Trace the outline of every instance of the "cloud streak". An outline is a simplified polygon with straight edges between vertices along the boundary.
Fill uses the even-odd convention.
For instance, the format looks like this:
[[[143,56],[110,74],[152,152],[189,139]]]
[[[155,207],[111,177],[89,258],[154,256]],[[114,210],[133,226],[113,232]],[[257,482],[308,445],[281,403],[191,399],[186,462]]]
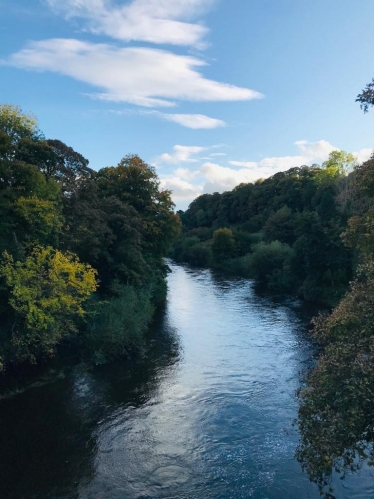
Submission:
[[[74,39],[49,39],[44,41],[32,42],[24,49],[10,56],[6,63],[15,67],[38,71],[49,71],[65,75],[89,84],[104,91],[90,95],[98,99],[115,102],[127,102],[141,106],[151,107],[162,106],[174,106],[179,100],[196,101],[237,101],[261,98],[261,94],[256,91],[204,78],[197,69],[206,64],[195,57],[178,55],[159,49],[134,47],[120,48],[110,45],[85,42]],[[188,119],[178,116],[173,120],[187,123]],[[201,114],[200,125],[204,120]],[[190,118],[190,126],[194,120]],[[205,119],[205,125],[210,122]]]
[[[157,113],[156,115],[165,120],[173,122],[185,127],[193,129],[213,129],[226,126],[226,124],[224,121],[206,116],[201,114],[173,114]]]
[[[191,163],[195,163],[200,160],[195,156],[208,148],[204,147],[196,146],[189,146],[175,145],[173,148],[173,153],[165,153],[161,155],[158,159],[156,163],[162,162],[170,164]]]

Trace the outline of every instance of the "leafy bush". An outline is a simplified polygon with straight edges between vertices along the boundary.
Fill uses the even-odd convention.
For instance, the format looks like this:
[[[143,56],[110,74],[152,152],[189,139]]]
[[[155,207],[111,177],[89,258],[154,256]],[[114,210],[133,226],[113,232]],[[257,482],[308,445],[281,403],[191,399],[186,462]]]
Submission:
[[[149,290],[140,291],[131,286],[122,286],[117,289],[117,296],[112,297],[107,300],[92,303],[90,309],[90,316],[84,336],[84,342],[91,354],[93,361],[98,364],[106,362],[112,358],[120,356],[128,356],[132,351],[140,349],[143,343],[144,332],[145,332],[154,312],[154,307],[151,302],[151,294]]]
[[[0,274],[3,278],[8,292],[8,299],[13,315],[13,324],[8,340],[12,345],[14,359],[18,362],[27,361],[36,362],[37,358],[43,355],[51,355],[59,342],[77,330],[76,321],[85,315],[83,304],[96,289],[96,272],[90,265],[81,263],[76,255],[69,253],[63,253],[50,247],[37,246],[24,261],[14,261],[13,257],[5,252],[3,256],[4,261],[0,268]]]
[[[231,229],[225,228],[221,228],[214,231],[213,236],[213,241],[211,249],[212,253],[214,259],[217,263],[234,256],[235,250],[235,241]]]
[[[274,241],[270,243],[261,242],[253,246],[253,252],[245,257],[245,262],[246,274],[257,280],[261,283],[265,284],[274,289],[288,289],[291,285],[290,262],[293,255],[293,251],[291,247],[278,241]]]
[[[297,457],[311,479],[318,484],[322,492],[328,486],[333,470],[342,473],[359,469],[365,459],[369,459],[369,464],[373,464],[374,456],[373,444],[374,438],[374,426],[373,422],[374,404],[373,392],[374,386],[374,263],[370,261],[359,267],[357,276],[346,296],[329,316],[321,316],[314,320],[314,337],[326,348],[316,367],[310,374],[307,381],[307,386],[300,394],[299,424],[301,432],[301,442],[297,452]],[[326,497],[335,497],[327,494]]]

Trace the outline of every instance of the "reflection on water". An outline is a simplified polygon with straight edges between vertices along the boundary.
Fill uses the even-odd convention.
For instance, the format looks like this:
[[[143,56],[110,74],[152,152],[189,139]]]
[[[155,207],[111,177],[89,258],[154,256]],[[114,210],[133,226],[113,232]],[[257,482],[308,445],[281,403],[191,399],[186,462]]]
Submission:
[[[150,332],[146,357],[130,367],[121,361],[90,372],[75,371],[51,384],[31,389],[17,396],[0,401],[0,499],[149,499],[154,498],[203,499],[294,499],[319,497],[316,487],[307,481],[293,455],[298,438],[291,426],[298,409],[294,394],[300,383],[300,373],[310,366],[311,349],[306,333],[308,313],[298,304],[275,300],[256,294],[250,281],[224,278],[207,270],[193,270],[172,264],[173,272],[169,278],[169,297],[167,306]],[[338,488],[338,497],[371,497],[367,486],[356,487],[352,496],[353,485],[345,483]]]

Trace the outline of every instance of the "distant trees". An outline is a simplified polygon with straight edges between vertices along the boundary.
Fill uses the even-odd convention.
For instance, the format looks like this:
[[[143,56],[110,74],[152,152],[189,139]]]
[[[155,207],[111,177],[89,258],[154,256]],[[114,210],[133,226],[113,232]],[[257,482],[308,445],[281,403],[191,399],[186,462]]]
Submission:
[[[342,199],[350,191],[344,183],[355,162],[353,155],[344,151],[332,151],[322,166],[300,167],[277,173],[271,177],[253,184],[241,184],[231,191],[220,194],[204,194],[193,201],[186,212],[180,214],[184,225],[182,235],[174,254],[175,258],[192,263],[211,264],[233,270],[256,279],[273,288],[287,290],[292,289],[306,300],[335,304],[346,290],[352,274],[352,261],[349,249],[343,244],[340,235],[344,229],[351,205],[349,199]],[[195,239],[194,250],[187,248],[187,242],[192,235]],[[255,246],[262,241],[262,246]]]

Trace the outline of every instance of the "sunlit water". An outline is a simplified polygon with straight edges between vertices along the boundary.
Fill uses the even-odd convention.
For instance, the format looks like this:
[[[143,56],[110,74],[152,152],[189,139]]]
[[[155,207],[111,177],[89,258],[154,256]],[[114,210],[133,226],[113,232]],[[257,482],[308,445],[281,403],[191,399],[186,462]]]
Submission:
[[[127,363],[119,362],[90,372],[74,369],[64,378],[0,401],[0,499],[149,499],[153,498],[198,499],[298,499],[319,497],[317,488],[307,480],[293,456],[299,438],[292,424],[298,411],[295,393],[305,371],[311,364],[312,347],[307,334],[308,314],[300,304],[258,295],[249,280],[225,278],[210,272],[172,265],[173,272],[170,276],[168,302],[149,335],[146,357],[130,367]],[[337,481],[337,497],[368,499],[374,495],[370,471],[365,470],[360,477],[343,482]]]

